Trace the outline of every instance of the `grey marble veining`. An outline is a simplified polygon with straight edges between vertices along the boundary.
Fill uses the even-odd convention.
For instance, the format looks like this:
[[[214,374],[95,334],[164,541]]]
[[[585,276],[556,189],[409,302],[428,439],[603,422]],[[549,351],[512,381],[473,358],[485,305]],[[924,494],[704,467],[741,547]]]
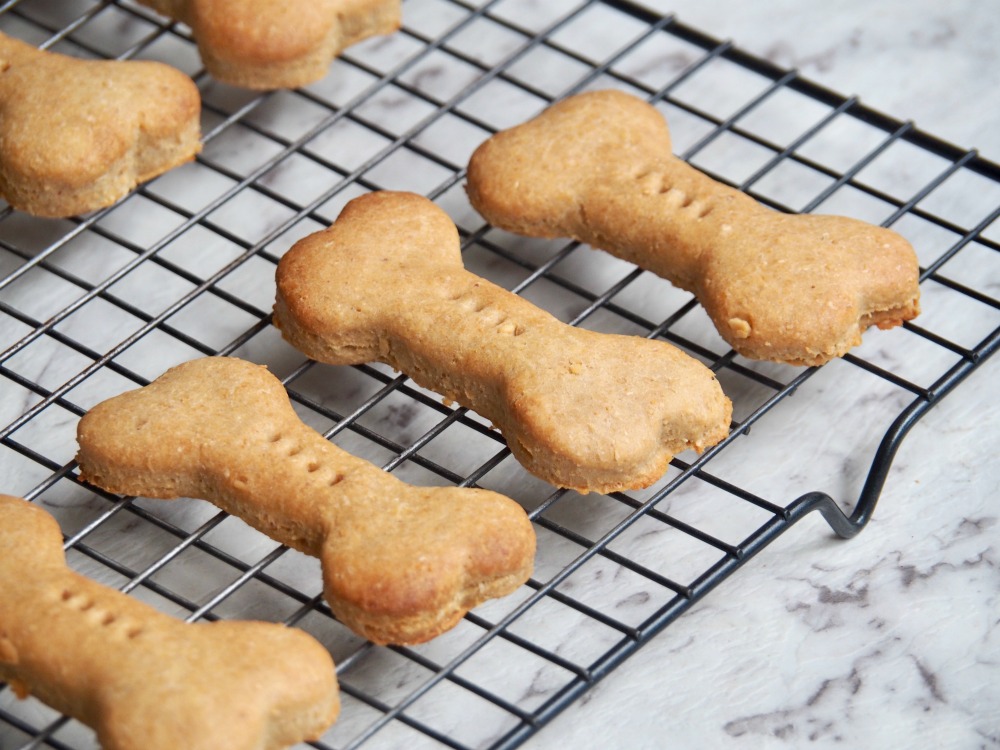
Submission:
[[[983,748],[1000,746],[1000,556],[1000,433],[997,423],[1000,368],[994,360],[922,420],[903,443],[870,526],[854,541],[835,540],[819,518],[806,520],[737,574],[540,733],[528,747],[723,748],[877,747],[892,748]],[[783,66],[796,68],[802,75],[964,147],[976,147],[988,158],[1000,155],[997,46],[1000,18],[989,3],[908,3],[690,2],[644,3]],[[852,501],[865,465],[845,464],[840,485],[822,488],[844,501]],[[916,175],[904,154],[885,177],[897,186]],[[919,252],[935,244],[933,229],[911,237]],[[773,481],[795,476],[796,468],[771,465]],[[925,289],[925,314],[950,315],[935,308]],[[960,309],[950,313],[956,329],[969,320]]]
[[[976,148],[993,161],[1000,159],[1000,135],[995,123],[1000,102],[997,85],[1000,80],[1000,16],[994,3],[962,0],[945,4],[929,2],[838,0],[821,5],[790,0],[768,0],[764,3],[702,2],[695,0],[646,0],[640,4],[675,16],[681,21],[721,39],[728,39],[744,50],[791,69],[846,96],[858,95],[863,103],[898,118],[913,121],[916,126],[964,148]]]

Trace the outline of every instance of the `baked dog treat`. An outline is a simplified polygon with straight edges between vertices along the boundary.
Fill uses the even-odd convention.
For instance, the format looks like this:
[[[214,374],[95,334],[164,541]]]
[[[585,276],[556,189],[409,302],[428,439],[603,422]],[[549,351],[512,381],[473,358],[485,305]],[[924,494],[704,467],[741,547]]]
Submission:
[[[272,623],[227,621],[188,623],[176,620],[131,597],[79,575],[66,567],[60,527],[45,510],[20,498],[0,494],[0,676],[21,699],[32,694],[56,710],[73,717],[94,729],[103,748],[118,750],[260,750],[283,747],[320,736],[333,722],[339,710],[338,686],[331,656],[317,641],[303,631]]]
[[[373,35],[388,34],[398,29],[401,22],[401,1],[395,0],[139,0],[161,14],[187,24],[191,28],[203,62],[210,74],[218,80],[233,85],[260,90],[297,87],[320,79],[326,74],[332,60],[347,47]]]
[[[0,33],[0,195],[13,207],[38,216],[67,217],[113,204],[137,185],[192,159],[200,150],[200,96],[197,88],[187,76],[164,64],[145,61],[104,61],[84,60],[42,50]]]
[[[414,194],[379,192],[353,199],[330,228],[300,240],[278,263],[274,321],[287,341],[314,359],[338,365],[380,360],[404,372],[416,382],[478,412],[500,429],[516,459],[529,471],[556,486],[602,492],[647,486],[662,476],[673,454],[687,448],[701,450],[727,436],[732,407],[710,369],[666,342],[594,332],[567,325],[518,296],[463,269],[457,229],[444,212],[427,199]]]
[[[163,498],[187,496],[207,499],[275,540],[321,560],[325,598],[344,625],[376,643],[411,644],[426,641],[454,626],[469,609],[488,599],[508,594],[527,580],[533,567],[536,536],[524,510],[511,499],[486,490],[451,487],[415,487],[340,449],[299,420],[280,381],[263,367],[232,358],[215,357],[190,361],[173,368],[146,387],[122,394],[94,407],[78,423],[79,461],[82,478],[109,491]]]
[[[467,193],[474,207],[494,226],[517,233],[542,237],[568,236],[606,251],[655,273],[696,296],[727,343],[743,356],[802,365],[818,365],[843,354],[861,341],[861,334],[870,324],[887,329],[915,317],[919,313],[918,262],[912,247],[897,233],[846,217],[784,214],[770,210],[747,195],[715,181],[672,155],[668,128],[659,110],[634,96],[611,90],[580,94],[553,105],[535,119],[489,138],[474,152],[468,167]]]

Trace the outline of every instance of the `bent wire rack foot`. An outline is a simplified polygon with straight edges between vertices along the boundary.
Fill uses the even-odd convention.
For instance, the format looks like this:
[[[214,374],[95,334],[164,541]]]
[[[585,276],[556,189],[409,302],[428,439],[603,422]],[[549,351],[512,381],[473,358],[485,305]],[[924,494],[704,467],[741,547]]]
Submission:
[[[5,208],[0,214],[0,470],[9,492],[42,504],[60,521],[71,566],[187,620],[251,617],[294,624],[317,636],[334,653],[344,697],[341,719],[314,747],[516,747],[804,516],[818,509],[838,535],[850,538],[870,520],[896,450],[912,426],[998,348],[1000,305],[982,283],[997,274],[1000,167],[723,43],[630,3],[582,1],[509,10],[511,3],[406,0],[401,31],[348,49],[324,80],[300,90],[256,93],[220,85],[205,74],[188,31],[127,0],[20,1],[3,5],[0,29],[36,44],[87,57],[164,60],[192,75],[202,89],[204,152],[193,162],[147,184],[112,208],[66,221],[37,220]],[[269,325],[275,263],[295,240],[332,222],[345,202],[363,192],[382,188],[420,191],[446,209],[460,227],[466,266],[579,326],[666,339],[713,367],[735,404],[733,435],[701,456],[679,455],[662,481],[644,491],[581,496],[544,485],[521,470],[488,423],[380,365],[334,368],[302,360]],[[166,502],[109,495],[79,482],[74,462],[76,421],[95,402],[149,381],[177,362],[220,353],[266,364],[281,377],[302,419],[348,450],[416,483],[474,484],[507,493],[526,506],[540,539],[535,576],[519,593],[474,609],[454,630],[419,648],[376,648],[345,631],[321,600],[316,565],[197,500]],[[815,370],[745,360],[726,349],[691,296],[628,264],[574,243],[520,239],[484,225],[463,193],[464,164],[478,143],[571,92],[616,86],[654,101],[668,116],[676,152],[699,168],[781,211],[843,213],[894,228],[912,240],[921,259],[923,315],[891,332],[873,331],[852,354]],[[88,729],[0,687],[0,743],[5,747],[91,747]],[[857,495],[851,507],[833,500]]]

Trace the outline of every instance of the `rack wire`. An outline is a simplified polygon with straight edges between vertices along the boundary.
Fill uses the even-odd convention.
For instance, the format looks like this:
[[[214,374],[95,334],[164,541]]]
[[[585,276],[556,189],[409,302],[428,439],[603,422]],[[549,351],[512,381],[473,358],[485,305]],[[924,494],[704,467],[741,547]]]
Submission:
[[[217,84],[204,73],[188,30],[128,0],[14,1],[0,7],[0,29],[38,45],[84,57],[164,60],[192,75],[202,91],[204,150],[194,163],[161,176],[111,208],[66,221],[36,220],[8,209],[0,211],[0,468],[8,492],[44,505],[60,521],[71,566],[188,621],[254,617],[303,627],[334,654],[343,694],[343,715],[316,748],[399,747],[508,748],[518,746],[805,515],[817,509],[842,538],[856,535],[870,519],[896,450],[914,424],[998,348],[1000,303],[996,298],[1000,167],[718,40],[630,2],[406,0],[401,32],[348,49],[323,81],[297,91],[254,93]],[[336,368],[307,361],[283,343],[270,324],[274,266],[293,241],[331,222],[350,197],[375,189],[412,189],[436,200],[459,225],[466,266],[577,325],[668,340],[714,368],[735,405],[732,435],[705,454],[677,456],[663,480],[644,491],[582,496],[549,487],[524,473],[486,422],[380,365]],[[322,600],[316,564],[197,500],[167,502],[110,495],[79,481],[74,461],[76,420],[95,402],[152,380],[174,363],[216,353],[265,363],[282,378],[300,416],[336,443],[414,483],[478,485],[506,493],[525,505],[539,536],[537,572],[518,593],[475,609],[454,630],[418,648],[375,648],[339,626]],[[651,275],[573,242],[520,239],[487,227],[466,202],[462,187],[466,159],[481,141],[576,90],[614,86],[646,97],[666,113],[679,156],[780,211],[847,213],[903,232],[918,248],[925,313],[900,329],[870,335],[859,349],[827,367],[803,369],[745,360],[726,348],[692,298]],[[825,490],[839,472],[803,438],[797,460],[807,470],[778,497],[764,496],[758,476],[739,469],[747,455],[765,456],[773,434],[792,425],[805,436],[828,431],[847,391],[863,394],[865,435],[841,461],[872,462],[853,503],[838,502]],[[0,747],[92,748],[90,730],[0,685]]]

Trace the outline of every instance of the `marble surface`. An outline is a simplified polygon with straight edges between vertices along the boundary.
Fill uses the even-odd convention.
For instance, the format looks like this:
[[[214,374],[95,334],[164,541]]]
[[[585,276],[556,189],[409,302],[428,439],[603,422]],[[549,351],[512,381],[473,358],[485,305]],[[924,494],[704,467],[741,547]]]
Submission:
[[[529,749],[594,748],[1000,747],[1000,516],[1000,358],[993,358],[925,417],[902,443],[871,526],[851,542],[834,539],[820,516],[809,517],[767,549],[527,742]],[[143,377],[239,338],[273,300],[273,265],[252,255],[259,242],[274,256],[336,213],[361,188],[354,186],[318,202],[308,220],[289,223],[293,210],[260,191],[241,190],[199,227],[161,246],[181,220],[147,196],[124,202],[101,221],[102,236],[83,233],[48,258],[50,264],[92,284],[124,269],[109,293],[134,309],[128,317],[96,298],[60,319],[55,329]],[[829,3],[668,0],[646,4],[862,102],[1000,162],[999,20],[993,3],[835,0]],[[279,147],[250,128],[226,127],[218,112],[246,107],[247,122],[288,139],[309,137],[307,149],[381,187],[431,192],[466,230],[478,229],[477,220],[447,169],[412,152],[397,152],[371,166],[392,137],[416,130],[416,144],[460,165],[483,134],[452,118],[427,126],[433,107],[415,98],[381,93],[358,106],[358,117],[308,136],[324,111],[287,93],[256,99],[201,78],[204,99],[217,109],[206,115],[206,161],[229,171],[191,165],[156,181],[148,191],[194,213],[259,169],[261,185],[302,206],[326,194],[332,177],[297,156],[267,170],[259,165]],[[843,363],[831,363],[710,464],[712,473],[779,504],[817,488],[850,505],[887,424],[913,397]],[[177,540],[63,480],[39,493],[70,535],[222,616],[291,620],[315,633],[346,664],[341,678],[393,705],[428,676],[390,649],[369,649],[256,585],[225,595],[232,571],[191,550],[172,558]],[[313,561],[277,552],[267,540],[195,501],[170,504],[139,500],[140,507],[252,565],[278,554],[267,573],[315,595]],[[105,368],[75,384],[91,360],[41,336],[5,359],[4,367],[84,408],[135,383]],[[554,695],[566,677],[551,665],[498,645],[460,670],[461,675],[531,709]],[[6,380],[0,399],[0,427],[32,414],[13,439],[62,466],[73,459],[75,416],[68,408],[31,412],[39,396]],[[638,624],[662,602],[665,594],[600,560],[566,581],[559,591]],[[585,663],[618,637],[545,601],[511,629],[567,659]],[[406,712],[475,746],[485,745],[509,728],[494,710],[445,684]],[[628,272],[624,264],[583,249],[558,260],[558,244],[532,243],[494,233],[490,239],[537,264],[551,255],[561,276],[597,294]],[[946,354],[898,332],[872,332],[858,354],[922,384],[950,362]],[[928,284],[921,325],[969,346],[999,324],[996,312],[954,303],[947,291]],[[747,519],[707,485],[691,483],[670,497],[663,510],[737,541]],[[701,571],[705,553],[641,522],[612,549],[684,575]],[[34,273],[0,291],[2,301],[40,322],[59,312],[81,292],[56,275]],[[346,414],[377,389],[356,373],[316,367],[294,381],[295,391]],[[498,446],[478,433],[450,428],[420,452],[461,476],[474,471]],[[394,395],[366,415],[362,422],[407,446],[441,417]],[[595,539],[626,514],[615,503],[591,495],[541,511],[546,518]],[[535,111],[539,101],[502,87],[486,87],[458,105],[496,125],[512,124]],[[905,150],[868,171],[866,178],[897,196],[918,188],[938,165]],[[597,14],[559,36],[597,56],[637,31],[620,16]],[[554,97],[583,73],[579,64],[539,56],[514,62],[510,71]],[[652,319],[662,319],[683,297],[646,273],[614,299]],[[459,97],[476,75],[435,61],[405,74],[408,84],[436,99]],[[926,203],[962,224],[1000,206],[996,189],[975,184]],[[535,512],[551,491],[507,461],[485,473],[480,484],[509,493]],[[268,329],[242,342],[234,352],[290,377],[302,361]],[[0,241],[41,249],[71,231],[68,225],[10,217],[0,223]],[[0,460],[8,491],[28,492],[54,471],[4,447]],[[578,2],[498,2],[495,11],[537,30]],[[756,157],[726,143],[696,155],[699,165],[738,177],[752,173]],[[959,280],[997,292],[996,259],[983,250],[947,267]],[[366,79],[340,66],[311,92],[342,105],[364,95]],[[453,46],[492,64],[516,51],[516,38],[471,34],[454,38]],[[457,17],[446,2],[411,0],[407,22],[431,37]],[[542,531],[537,580],[544,584],[580,551],[571,544]],[[472,247],[466,263],[508,288],[524,281],[524,270]],[[479,632],[466,623],[417,651],[423,658],[446,664]],[[326,741],[338,748],[371,723],[375,711],[351,700]],[[566,320],[580,312],[580,300],[552,285],[535,284],[524,294]],[[689,58],[634,55],[625,69],[652,82],[677,73]],[[399,38],[363,46],[356,54],[376,70],[418,43]],[[924,263],[941,253],[944,240],[929,226],[902,221]],[[724,384],[743,415],[766,398],[753,384],[723,371]],[[744,121],[771,134],[812,115],[792,107]],[[392,451],[345,431],[334,441],[379,464],[393,460]],[[198,291],[196,279],[208,279],[246,304],[235,310],[206,293],[173,311],[173,301]],[[364,748],[434,747],[393,724]],[[886,208],[849,196],[824,206],[882,221]],[[744,84],[720,79],[719,89],[681,92],[710,109]],[[44,724],[53,718],[35,704],[16,703],[5,689],[0,707]],[[2,350],[31,335],[29,324],[4,318],[0,327]],[[125,32],[96,18],[79,32],[96,45]],[[107,583],[122,585],[120,575],[77,553],[72,563]],[[680,332],[717,351],[718,340],[696,315]],[[777,200],[798,198],[795,174],[786,183],[762,181],[758,188]],[[531,593],[526,591],[483,608],[480,617],[499,619]],[[168,329],[129,342],[142,317],[166,317]],[[199,69],[188,48],[155,50],[190,73]],[[74,748],[94,746],[87,732],[67,725],[56,736]],[[679,113],[672,125],[680,151],[698,141]],[[132,262],[133,248],[153,248],[173,266]],[[409,461],[395,470],[410,481],[442,481]],[[140,586],[133,593],[183,617],[189,613]],[[631,330],[613,316],[596,315],[585,323],[597,329]],[[855,153],[849,132],[818,155]],[[790,368],[742,363],[786,383]],[[22,746],[0,721],[0,749]],[[332,428],[316,410],[302,409],[315,428]],[[42,3],[47,14],[71,13],[68,6]],[[2,255],[5,274],[22,261]]]
[[[1000,459],[1000,364],[995,358],[918,423],[899,451],[871,525],[849,542],[833,541],[820,518],[805,520],[542,731],[529,747],[704,748],[868,747],[873,748],[988,748],[1000,746]],[[977,148],[984,157],[1000,161],[1000,15],[993,3],[859,2],[804,3],[788,0],[755,3],[668,0],[646,4],[784,67],[795,68],[805,77],[966,148]]]
[[[975,148],[992,161],[1000,160],[1000,134],[996,125],[1000,106],[998,87],[1000,63],[1000,16],[994,3],[962,0],[945,4],[926,1],[881,0],[870,4],[857,0],[833,0],[822,5],[791,0],[772,0],[759,4],[689,0],[659,0],[641,3],[659,12],[674,13],[679,20],[742,48],[847,96],[857,95],[864,104],[902,120],[912,120],[916,126],[964,148]]]
[[[650,748],[670,747],[789,748],[812,747],[989,748],[1000,742],[1000,645],[998,641],[998,484],[997,385],[1000,369],[993,361],[932,412],[910,434],[899,453],[871,525],[858,537],[848,542],[832,539],[820,517],[803,521],[541,732],[530,748],[583,747]]]

